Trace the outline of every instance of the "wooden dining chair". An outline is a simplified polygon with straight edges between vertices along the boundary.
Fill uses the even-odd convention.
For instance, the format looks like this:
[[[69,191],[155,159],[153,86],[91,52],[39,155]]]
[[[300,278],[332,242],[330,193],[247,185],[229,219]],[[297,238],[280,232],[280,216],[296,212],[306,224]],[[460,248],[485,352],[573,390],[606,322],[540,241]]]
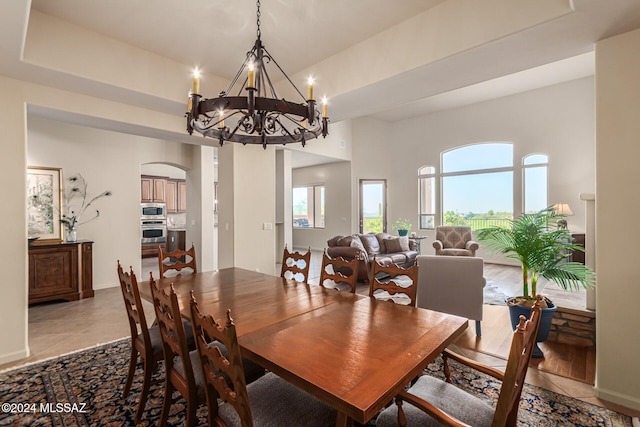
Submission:
[[[416,306],[416,301],[418,281],[418,265],[416,264],[405,269],[395,264],[382,265],[374,258],[372,262],[369,292],[369,296],[378,299],[391,301],[395,303],[406,305]]]
[[[191,296],[191,316],[196,336],[196,344],[205,384],[209,426],[239,426],[245,427],[260,426],[284,426],[297,425],[309,427],[336,425],[337,411],[323,403],[313,396],[279,377],[272,372],[247,385],[243,371],[243,360],[238,342],[235,326],[228,309],[225,322],[218,323],[212,316],[201,314],[192,291]],[[227,350],[227,354],[223,354],[218,346],[211,345],[212,341],[222,343]],[[218,399],[225,403],[218,404]]]
[[[281,277],[288,279],[293,279],[299,282],[307,282],[309,276],[309,272],[311,257],[311,252],[310,247],[305,254],[301,254],[297,251],[289,252],[287,246],[285,245],[282,262]]]
[[[151,383],[152,377],[158,366],[158,362],[163,359],[163,348],[159,330],[157,326],[148,327],[144,312],[135,274],[131,267],[129,273],[123,271],[119,259],[116,265],[121,289],[127,313],[131,335],[131,352],[127,378],[123,392],[123,397],[126,398],[129,394],[138,362],[138,355],[142,358],[143,378],[142,387],[134,420],[136,424],[140,422],[146,403]]]
[[[160,278],[164,278],[167,271],[174,270],[176,271],[175,275],[187,273],[190,274],[197,273],[196,253],[194,245],[192,244],[191,248],[183,251],[179,249],[169,252],[163,250],[162,246],[158,246],[158,258]],[[183,273],[182,269],[189,269]]]
[[[358,276],[358,265],[359,261],[356,257],[352,260],[348,261],[341,257],[331,258],[325,251],[323,254],[319,284],[324,287],[332,288],[340,290],[347,290],[352,293],[356,292]]]
[[[182,321],[177,296],[172,283],[169,294],[164,289],[159,289],[152,278],[150,284],[154,308],[162,341],[164,353],[165,373],[166,377],[165,382],[163,402],[160,420],[158,425],[162,427],[166,426],[169,413],[172,402],[172,396],[174,389],[178,390],[187,403],[186,425],[190,427],[196,425],[196,412],[199,405],[205,403],[205,395],[201,375],[194,372],[194,365],[197,365],[197,359],[192,359],[187,344],[185,332]]]
[[[402,426],[467,426],[516,427],[519,402],[540,321],[541,310],[540,303],[542,297],[540,295],[532,308],[529,321],[522,315],[513,336],[509,355],[504,373],[493,368],[479,363],[445,349],[443,356],[443,365],[446,382],[428,375],[421,376],[413,386],[396,396],[396,403],[381,412],[376,421],[377,427]],[[448,359],[453,359],[474,369],[502,381],[502,384],[495,408],[476,397],[456,387],[452,383]]]
[[[174,389],[178,390],[187,402],[187,408],[186,425],[190,427],[196,425],[196,412],[198,407],[206,401],[202,372],[197,349],[191,350],[187,344],[184,323],[180,312],[178,300],[173,284],[171,285],[168,295],[165,288],[159,289],[152,277],[150,283],[153,302],[163,347],[166,378],[163,403],[159,426],[166,426]],[[249,383],[264,375],[265,371],[263,367],[244,359],[244,374]],[[227,354],[226,348],[220,343],[214,343],[222,354]]]

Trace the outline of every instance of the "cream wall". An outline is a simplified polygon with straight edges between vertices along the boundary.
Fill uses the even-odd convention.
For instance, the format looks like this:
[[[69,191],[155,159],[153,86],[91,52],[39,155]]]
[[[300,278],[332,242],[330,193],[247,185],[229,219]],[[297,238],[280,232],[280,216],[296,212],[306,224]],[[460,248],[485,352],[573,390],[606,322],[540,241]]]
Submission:
[[[0,187],[0,197],[3,209],[1,214],[0,233],[5,243],[0,246],[0,255],[4,265],[10,266],[3,274],[2,298],[0,298],[0,341],[3,345],[0,349],[0,363],[6,362],[28,356],[27,325],[27,301],[28,291],[27,280],[28,276],[26,198],[26,166],[27,162],[26,141],[26,106],[22,87],[13,80],[0,77],[0,129],[2,129],[2,154],[0,158],[0,175],[6,184]]]
[[[420,167],[430,165],[439,168],[441,151],[478,142],[507,141],[514,143],[514,164],[519,165],[526,154],[541,153],[549,154],[549,203],[568,202],[576,215],[568,218],[569,228],[575,232],[585,232],[585,205],[579,198],[579,192],[595,192],[594,91],[592,77],[574,81],[456,109],[447,110],[395,123],[389,123],[367,119],[354,120],[353,191],[357,194],[358,178],[386,178],[388,182],[388,228],[399,217],[411,219],[414,231],[429,237],[422,249],[423,253],[432,253],[431,243],[434,233],[429,230],[418,230],[418,193],[417,172]],[[517,172],[514,176],[514,200],[521,200],[521,177]],[[353,230],[357,230],[357,201],[353,201],[354,219]],[[481,251],[481,256],[491,258],[487,253]]]
[[[3,297],[0,301],[0,339],[3,345],[0,349],[0,364],[28,356],[27,331],[28,312],[27,307],[27,275],[26,209],[27,127],[28,123],[27,110],[49,113],[56,117],[83,122],[90,126],[108,129],[118,127],[125,128],[135,134],[175,136],[176,140],[187,141],[192,140],[184,135],[184,120],[178,117],[123,104],[8,78],[0,76],[0,118],[0,123],[3,133],[3,155],[0,161],[0,174],[9,185],[2,186],[3,208],[0,233],[8,244],[1,249],[3,260],[13,267],[5,273],[4,279],[8,285],[3,288]],[[127,145],[121,155],[126,162],[127,151],[136,149]],[[100,286],[107,280],[99,279],[96,284]],[[109,138],[104,144],[113,144],[113,139]],[[140,168],[138,162],[135,168],[138,175]],[[160,159],[166,160],[167,151]],[[114,171],[118,171],[119,165],[114,165]],[[104,277],[108,273],[96,273]],[[16,227],[16,221],[23,226]],[[85,107],[91,106],[90,113]],[[37,158],[32,161],[45,161]],[[183,144],[181,150],[187,150]],[[136,248],[139,243],[136,237]]]
[[[325,185],[325,229],[303,228],[293,228],[293,247],[298,248],[310,247],[313,249],[322,250],[327,247],[327,240],[338,234],[346,235],[351,234],[351,214],[350,201],[352,197],[350,182],[351,182],[351,166],[349,162],[338,162],[314,167],[298,168],[293,170],[292,179],[293,186],[302,186],[321,183]]]
[[[640,211],[640,200],[636,186],[640,179],[638,170],[640,123],[640,29],[599,42],[596,46],[596,84],[597,142],[596,157],[597,161],[596,228],[598,250],[596,254],[598,285],[596,297],[598,314],[597,323],[596,390],[599,397],[640,411],[640,334],[637,329],[640,322],[640,311],[637,303],[640,298],[639,276],[636,268],[637,252],[632,250],[620,250],[621,242],[636,242],[640,237],[638,227],[634,225]]]
[[[46,119],[29,115],[28,120],[28,165],[55,167],[62,168],[64,178],[80,172],[87,182],[89,196],[95,196],[106,190],[112,190],[113,196],[96,201],[94,207],[100,210],[100,218],[78,227],[78,239],[93,241],[93,281],[94,289],[116,286],[118,282],[115,272],[116,259],[126,266],[133,266],[134,271],[140,271],[140,174],[141,164],[151,162],[165,162],[178,165],[185,169],[192,169],[192,152],[199,147],[90,128]]]
[[[275,274],[276,256],[275,252],[276,232],[276,163],[274,146],[270,146],[265,150],[260,146],[227,143],[218,149],[219,169],[219,225],[218,230],[219,240],[220,268],[233,266],[270,274]]]

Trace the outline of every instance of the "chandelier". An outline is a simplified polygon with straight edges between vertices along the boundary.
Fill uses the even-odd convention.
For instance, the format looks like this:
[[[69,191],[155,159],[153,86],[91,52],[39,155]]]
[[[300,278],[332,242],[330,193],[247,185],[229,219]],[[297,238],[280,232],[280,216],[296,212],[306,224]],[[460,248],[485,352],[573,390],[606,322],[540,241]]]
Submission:
[[[307,140],[328,135],[327,99],[323,99],[320,113],[313,98],[313,80],[309,79],[306,99],[262,44],[260,26],[260,0],[257,0],[257,39],[252,49],[246,54],[246,58],[227,90],[220,93],[217,98],[206,99],[199,94],[200,84],[198,72],[194,73],[192,90],[189,96],[187,116],[187,132],[192,135],[194,130],[206,137],[217,139],[222,147],[224,141],[239,142],[243,144],[260,144],[266,149],[267,145],[274,144],[301,143],[304,147]],[[271,79],[266,68],[267,63],[271,63],[278,69],[299,95],[302,101],[297,103],[278,98]],[[240,81],[241,76],[245,76],[241,84],[235,85]]]

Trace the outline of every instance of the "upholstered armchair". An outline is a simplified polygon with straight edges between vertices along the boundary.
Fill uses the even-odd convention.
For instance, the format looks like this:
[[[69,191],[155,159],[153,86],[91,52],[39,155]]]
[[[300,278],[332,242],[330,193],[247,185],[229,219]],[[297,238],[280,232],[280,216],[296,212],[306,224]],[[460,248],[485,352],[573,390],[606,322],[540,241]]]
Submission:
[[[484,263],[482,258],[476,257],[462,257],[421,255],[416,258],[419,269],[417,295],[417,307],[425,308],[464,317],[476,321],[476,335],[481,337],[481,321],[483,317],[483,290],[486,284],[483,274]]]
[[[436,229],[436,235],[433,244],[436,255],[457,256],[475,256],[476,251],[479,247],[478,243],[472,240],[472,235],[471,228],[467,226],[438,226]]]

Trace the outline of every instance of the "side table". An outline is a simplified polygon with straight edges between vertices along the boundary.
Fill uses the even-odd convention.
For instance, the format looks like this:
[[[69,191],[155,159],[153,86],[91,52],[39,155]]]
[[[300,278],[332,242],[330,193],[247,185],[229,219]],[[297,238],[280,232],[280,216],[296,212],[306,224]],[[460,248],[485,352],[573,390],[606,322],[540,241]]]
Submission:
[[[409,240],[410,240],[414,242],[414,249],[419,253],[417,254],[421,254],[421,240],[425,239],[428,237],[426,236],[415,236],[411,237],[410,235]]]

